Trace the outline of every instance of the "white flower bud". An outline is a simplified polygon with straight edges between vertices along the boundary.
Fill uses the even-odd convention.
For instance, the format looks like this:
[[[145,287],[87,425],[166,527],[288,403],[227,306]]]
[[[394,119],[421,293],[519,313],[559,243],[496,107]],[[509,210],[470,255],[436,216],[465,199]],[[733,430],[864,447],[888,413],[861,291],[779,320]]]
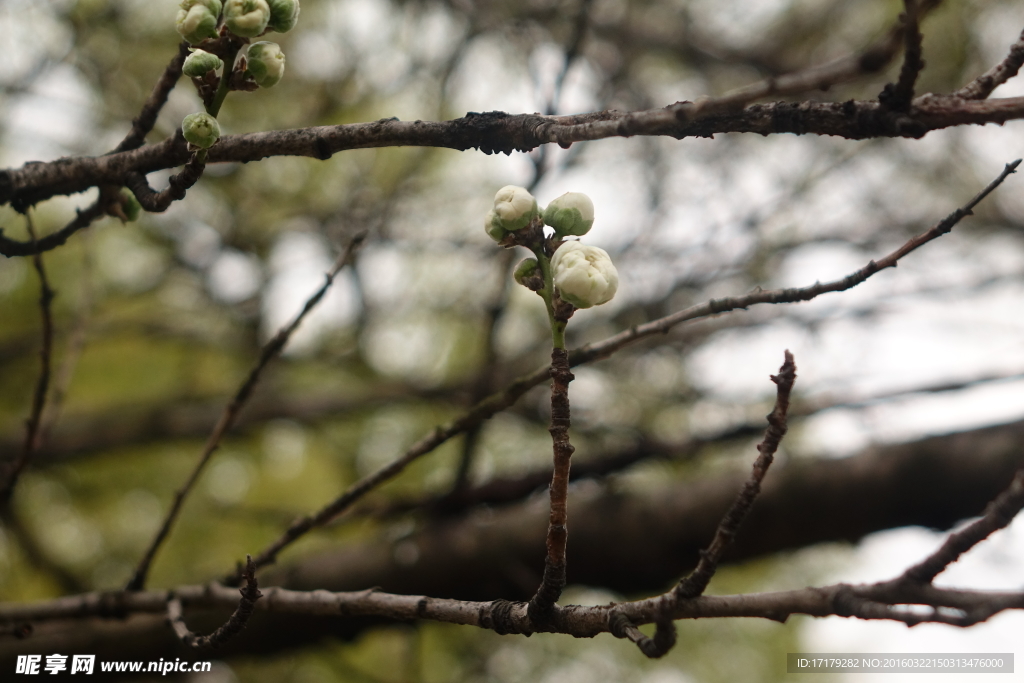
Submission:
[[[607,252],[597,247],[584,245],[576,241],[564,242],[553,255],[551,262],[554,283],[562,299],[581,309],[605,303],[611,300],[618,288],[618,274]]]
[[[544,212],[543,219],[545,224],[552,227],[560,238],[569,235],[584,235],[590,230],[594,221],[594,204],[586,194],[575,192],[569,192],[552,201]]]
[[[224,6],[224,22],[231,32],[242,37],[255,37],[260,35],[265,31],[271,15],[270,8],[266,0],[227,0]]]
[[[201,78],[210,71],[217,70],[223,66],[223,62],[218,56],[200,49],[194,49],[190,55],[185,59],[182,70],[185,76],[196,78]]]
[[[278,83],[284,74],[285,64],[285,56],[276,43],[261,41],[249,46],[247,54],[247,71],[253,78],[257,84],[263,87],[270,87]]]
[[[217,19],[221,9],[221,0],[182,0],[176,20],[176,30],[191,44],[198,44],[204,39],[217,37]]]
[[[539,213],[536,199],[524,188],[510,185],[502,188],[495,194],[494,203],[495,223],[508,233],[525,228]]]
[[[217,119],[205,112],[198,112],[185,117],[182,124],[182,131],[186,140],[197,147],[204,149],[211,147],[220,136],[221,132]]]
[[[271,15],[268,26],[271,30],[282,33],[289,31],[295,26],[300,10],[300,5],[299,0],[267,0],[269,6],[271,11]]]

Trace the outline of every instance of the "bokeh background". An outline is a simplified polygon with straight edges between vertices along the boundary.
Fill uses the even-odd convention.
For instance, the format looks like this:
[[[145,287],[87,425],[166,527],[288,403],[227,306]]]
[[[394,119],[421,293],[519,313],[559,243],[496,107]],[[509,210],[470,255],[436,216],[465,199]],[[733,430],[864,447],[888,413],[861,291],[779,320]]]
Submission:
[[[508,156],[414,148],[348,151],[325,162],[298,157],[211,166],[183,202],[131,225],[103,219],[44,257],[57,293],[54,389],[43,452],[20,482],[14,502],[25,529],[0,533],[0,599],[27,600],[124,585],[224,405],[271,334],[294,316],[348,240],[365,230],[367,243],[264,378],[240,427],[225,440],[152,571],[152,587],[209,581],[270,540],[295,517],[313,510],[486,393],[547,362],[543,302],[508,277],[520,255],[498,249],[481,228],[495,190],[508,183],[529,186],[543,205],[570,189],[593,197],[598,220],[586,240],[610,251],[622,277],[618,296],[606,306],[577,313],[568,330],[572,348],[713,297],[840,278],[921,231],[971,197],[1024,151],[1024,127],[1011,124],[935,131],[922,140],[847,140],[817,137],[720,135],[713,139],[615,139]],[[645,461],[589,485],[632,491],[748,466],[757,436],[715,438],[762,419],[774,396],[768,379],[788,347],[796,355],[804,416],[792,423],[782,460],[853,457],[868,447],[1020,420],[1024,417],[1024,194],[1015,176],[952,233],[852,291],[793,306],[758,307],[687,326],[578,369],[571,390],[577,460],[641,444],[706,440],[696,452]],[[649,108],[707,95],[856,52],[887,35],[903,5],[891,0],[529,0],[304,0],[297,29],[278,38],[288,58],[286,77],[273,89],[231,94],[219,119],[227,134],[388,118],[435,120],[484,111],[569,113]],[[623,641],[509,637],[444,625],[382,626],[284,651],[227,658],[201,681],[770,681],[784,679],[785,652],[1013,652],[1023,621],[1016,614],[970,629],[794,618],[786,625],[726,619],[680,624],[680,644],[666,659],[650,663]],[[108,151],[118,143],[177,45],[171,0],[0,1],[0,166]],[[371,539],[401,543],[431,520],[422,508],[384,514],[389,503],[542,469],[550,461],[545,389],[537,388],[474,434],[442,446],[372,496],[366,508],[300,542],[281,563]],[[755,591],[892,577],[941,542],[936,530],[903,528],[730,565],[713,581],[711,592]],[[955,0],[944,3],[923,22],[925,59],[917,92],[951,92],[1001,59],[1024,26],[1022,2]],[[28,259],[0,259],[0,451],[18,449],[38,366],[38,284]],[[978,588],[1020,588],[1024,530],[1016,523],[953,568],[939,583]],[[172,93],[149,140],[163,139],[202,104],[184,80]],[[899,58],[885,70],[804,98],[873,99],[899,67]],[[88,194],[47,201],[34,212],[41,233],[57,229],[94,198]],[[599,586],[574,586],[565,599],[595,604],[625,597]],[[0,221],[7,235],[25,239],[23,218],[3,206]],[[994,96],[1024,95],[1013,80]],[[148,178],[159,189],[170,172]]]

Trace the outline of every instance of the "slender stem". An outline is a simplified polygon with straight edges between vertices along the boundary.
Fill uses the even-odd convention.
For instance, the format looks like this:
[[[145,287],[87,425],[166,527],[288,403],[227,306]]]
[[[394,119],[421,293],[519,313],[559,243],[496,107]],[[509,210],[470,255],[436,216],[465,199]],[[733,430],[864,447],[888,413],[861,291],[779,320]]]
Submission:
[[[538,292],[545,301],[551,326],[553,344],[551,370],[552,383],[550,432],[553,446],[553,468],[550,489],[550,511],[546,542],[545,566],[541,584],[528,604],[528,615],[534,625],[539,626],[549,621],[567,580],[566,569],[567,523],[568,519],[567,498],[571,459],[574,449],[569,440],[570,412],[568,386],[574,377],[570,370],[568,353],[565,347],[565,330],[570,312],[560,309],[556,311],[556,296],[550,259],[546,254],[544,242],[534,248],[544,280],[544,288]]]
[[[230,83],[235,61],[240,50],[240,46],[232,44],[228,50],[224,60],[224,67],[218,87],[213,100],[207,110],[210,115],[216,117],[230,89]]]
[[[553,348],[565,350],[565,335],[566,321],[560,320],[556,318],[554,307],[554,293],[553,276],[550,259],[544,252],[543,245],[534,250],[544,279],[544,288],[538,292],[544,301],[548,312],[552,335]]]

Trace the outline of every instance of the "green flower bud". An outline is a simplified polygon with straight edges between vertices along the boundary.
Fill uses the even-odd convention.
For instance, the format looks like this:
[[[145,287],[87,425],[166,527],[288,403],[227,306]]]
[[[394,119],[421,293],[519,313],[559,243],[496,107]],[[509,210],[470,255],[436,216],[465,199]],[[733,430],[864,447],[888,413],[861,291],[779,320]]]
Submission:
[[[518,264],[513,275],[515,281],[520,284],[534,291],[538,291],[544,287],[544,279],[537,259],[531,258],[527,258]]]
[[[270,8],[266,0],[227,0],[224,6],[224,21],[229,30],[236,35],[244,37],[255,37],[260,35],[265,31],[271,15]]]
[[[283,75],[285,67],[285,56],[276,43],[261,41],[249,46],[247,54],[247,73],[252,76],[256,83],[262,87],[271,87],[279,81]]]
[[[204,39],[217,37],[217,19],[221,9],[221,0],[182,0],[176,20],[176,30],[191,44],[198,44]]]
[[[267,0],[271,12],[271,16],[268,25],[271,30],[282,33],[290,31],[296,25],[300,10],[300,5],[299,0]]]
[[[489,236],[497,242],[499,242],[506,236],[507,232],[502,226],[495,211],[492,208],[485,217],[484,226],[485,230]]]
[[[208,113],[198,112],[185,117],[182,124],[182,131],[185,138],[191,144],[203,149],[211,147],[221,135],[220,127],[216,119]]]
[[[553,282],[563,300],[580,309],[602,304],[610,300],[616,292],[618,284],[618,274],[607,252],[597,247],[584,245],[576,241],[564,242],[552,256],[551,265]]]
[[[590,198],[585,194],[574,192],[569,192],[555,199],[544,211],[543,220],[545,224],[554,228],[556,235],[563,237],[569,235],[584,235],[590,230],[594,221],[594,205]]]
[[[125,187],[120,190],[120,207],[125,219],[129,222],[133,222],[137,220],[141,214],[142,210],[141,205],[133,193]]]
[[[223,66],[223,62],[218,56],[200,49],[194,49],[190,55],[185,59],[182,70],[185,76],[196,78],[200,78],[210,71],[218,70]]]

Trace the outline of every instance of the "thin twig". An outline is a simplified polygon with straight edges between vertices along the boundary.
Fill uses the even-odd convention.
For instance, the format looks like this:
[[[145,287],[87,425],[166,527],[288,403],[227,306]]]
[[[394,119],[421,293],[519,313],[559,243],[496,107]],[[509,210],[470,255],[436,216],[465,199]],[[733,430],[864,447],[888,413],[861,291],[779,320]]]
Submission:
[[[178,51],[167,66],[151,92],[138,116],[133,120],[131,129],[124,139],[117,145],[113,152],[120,152],[139,147],[144,143],[146,135],[153,129],[160,111],[166,102],[170,93],[181,76],[184,62],[189,53],[189,44],[183,40],[179,45]]]
[[[555,348],[552,352],[551,422],[549,430],[553,446],[553,466],[550,490],[550,512],[546,540],[546,555],[542,581],[531,601],[529,609],[531,619],[539,623],[547,619],[552,607],[556,604],[566,583],[566,548],[568,537],[567,523],[568,519],[567,504],[571,457],[575,449],[569,441],[568,430],[570,426],[570,404],[568,394],[569,383],[575,378],[569,369],[568,355],[565,349]]]
[[[1024,469],[1018,471],[1010,486],[987,506],[983,516],[962,529],[949,535],[940,548],[923,561],[907,569],[903,576],[906,580],[918,583],[930,583],[934,578],[968,551],[996,531],[1007,526],[1024,506]]]
[[[163,212],[175,201],[183,199],[186,195],[186,191],[194,185],[201,178],[206,165],[206,157],[205,152],[194,152],[180,172],[171,176],[168,181],[168,187],[161,191],[156,191],[150,187],[144,174],[138,173],[130,173],[125,180],[125,186],[133,193],[140,204],[146,211],[157,213]]]
[[[791,393],[796,377],[796,368],[792,354],[787,349],[784,363],[777,374],[770,377],[777,386],[777,396],[773,411],[766,417],[769,424],[763,440],[757,447],[759,454],[753,466],[750,477],[717,528],[713,541],[706,550],[701,552],[697,567],[677,584],[673,592],[677,599],[690,599],[702,594],[713,576],[724,553],[732,542],[760,492],[763,479],[787,430],[787,416]]]
[[[825,293],[844,291],[858,285],[880,271],[897,265],[899,260],[922,245],[948,232],[980,202],[1014,172],[1021,160],[1005,165],[1001,174],[969,202],[952,213],[929,230],[910,239],[899,248],[877,261],[872,260],[866,266],[838,280],[805,287],[774,290],[756,290],[746,295],[712,300],[632,328],[599,342],[587,345],[569,353],[570,367],[610,356],[624,346],[652,335],[665,333],[681,323],[759,304],[793,303],[811,300]],[[436,427],[433,431],[408,449],[402,456],[350,486],[343,494],[315,513],[298,519],[279,537],[257,555],[255,561],[259,568],[275,561],[279,553],[311,530],[329,523],[365,494],[397,475],[418,458],[429,453],[453,437],[466,431],[515,403],[526,392],[552,376],[549,365],[519,379],[480,402],[464,414],[443,426]],[[239,580],[236,573],[226,578],[229,582]]]
[[[986,100],[996,88],[1016,76],[1024,62],[1024,32],[1022,32],[1015,43],[1011,46],[1008,54],[1001,63],[997,65],[962,88],[952,93],[952,95],[971,100]]]
[[[916,0],[904,0],[905,11],[902,17],[904,28],[903,34],[904,42],[904,59],[897,82],[888,84],[879,95],[879,102],[895,111],[907,112],[914,97],[914,87],[918,77],[925,64],[921,56],[922,46],[922,37],[919,24],[920,15]]]
[[[40,350],[40,371],[34,391],[29,418],[27,419],[25,439],[21,453],[4,475],[4,479],[0,493],[0,508],[8,505],[18,478],[39,446],[40,427],[49,387],[52,359],[53,333],[52,304],[55,294],[49,283],[41,254],[36,252],[33,257],[33,264],[40,282],[40,295],[39,302],[42,324],[42,336]],[[26,210],[25,215],[27,228],[32,242],[36,241],[37,236],[30,213]]]
[[[247,560],[244,575],[245,585],[238,591],[242,594],[238,606],[226,622],[208,636],[199,636],[190,631],[184,621],[182,604],[180,598],[174,597],[168,601],[167,609],[168,621],[180,641],[193,649],[217,648],[239,633],[245,626],[255,609],[256,603],[262,595],[259,589],[251,556],[247,556]]]
[[[76,217],[64,227],[56,232],[46,235],[35,241],[31,240],[23,242],[5,237],[0,230],[0,255],[11,257],[35,255],[62,246],[73,234],[91,225],[93,221],[106,214],[105,203],[98,200],[84,210],[76,210]]]
[[[142,558],[126,588],[128,590],[141,590],[144,586],[150,566],[158,550],[170,531],[187,497],[227,431],[231,428],[253,391],[264,369],[283,349],[298,326],[323,298],[333,283],[336,276],[348,262],[365,235],[361,234],[351,240],[349,244],[326,275],[324,284],[305,303],[301,311],[291,323],[280,330],[262,349],[258,361],[237,391],[233,399],[225,408],[217,424],[209,438],[195,467],[183,486],[176,492],[173,503],[156,535]]]
[[[87,238],[82,253],[82,273],[79,280],[76,318],[68,340],[63,359],[58,368],[54,378],[50,401],[44,409],[40,426],[40,445],[46,443],[51,432],[60,417],[71,381],[85,345],[93,300],[93,289],[91,281],[91,257]]]

